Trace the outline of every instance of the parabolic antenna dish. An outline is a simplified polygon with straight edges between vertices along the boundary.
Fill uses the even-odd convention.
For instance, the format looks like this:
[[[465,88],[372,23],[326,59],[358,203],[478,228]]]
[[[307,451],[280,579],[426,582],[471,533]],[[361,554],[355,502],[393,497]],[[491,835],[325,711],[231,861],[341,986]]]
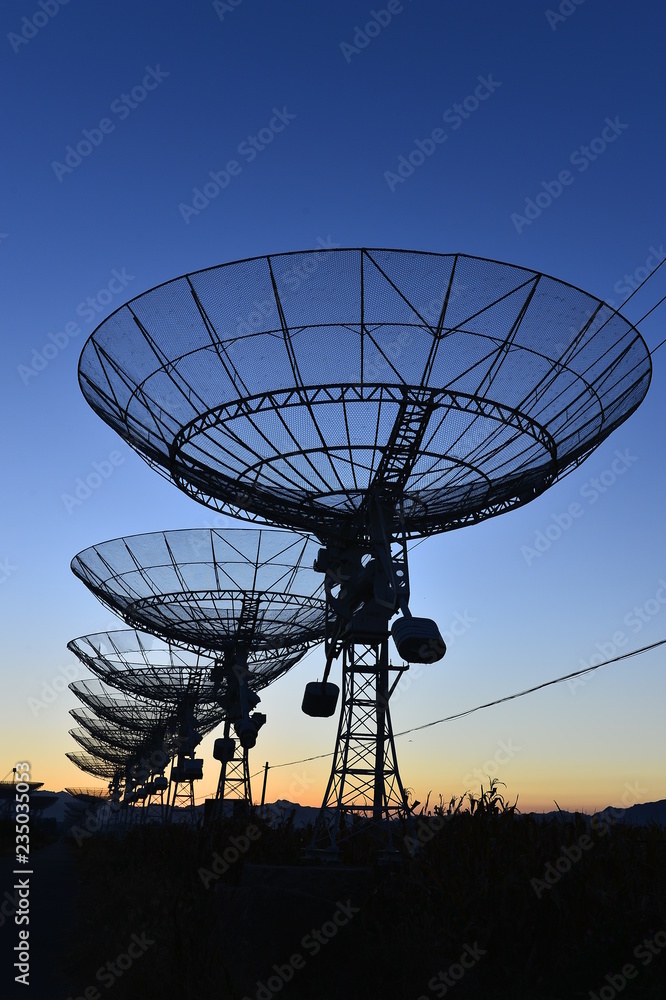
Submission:
[[[307,647],[324,639],[326,606],[322,578],[311,568],[318,549],[314,541],[295,532],[253,528],[215,529],[201,528],[141,534],[99,543],[79,553],[72,561],[72,570],[99,600],[130,625],[192,648],[232,653],[242,646],[249,649],[248,667],[270,651],[304,652]]]
[[[218,706],[226,688],[226,678],[217,683],[211,680],[210,675],[217,662],[214,654],[201,650],[195,651],[167,642],[150,634],[131,629],[87,635],[71,641],[67,646],[101,681],[116,689],[143,699],[175,702],[195,692],[198,706],[206,704]],[[247,676],[248,686],[255,691],[260,690],[291,668],[302,656],[303,651],[253,654]]]
[[[640,404],[652,377],[649,351],[635,327],[609,305],[571,285],[532,270],[476,257],[396,250],[359,248],[311,251],[248,259],[185,275],[134,298],[103,322],[84,345],[79,368],[80,385],[88,402],[143,458],[194,498],[220,511],[304,530],[324,540],[358,536],[370,493],[387,490],[394,500],[392,531],[416,537],[464,526],[528,502],[574,468]]]
[[[80,751],[68,752],[66,755],[69,760],[82,770],[97,777],[111,781],[115,781],[124,778],[124,767],[114,763],[104,760],[93,754]],[[128,755],[128,765],[130,762],[130,756]]]
[[[166,730],[166,724],[155,724],[153,729],[144,729],[140,731],[130,729],[126,723],[113,722],[100,718],[88,709],[74,709],[69,712],[79,724],[78,732],[85,733],[86,737],[105,742],[117,748],[125,750],[138,739],[147,740],[153,735],[155,739],[163,738]],[[74,732],[70,730],[71,735],[80,742]],[[85,742],[80,744],[87,749]]]
[[[83,728],[70,729],[70,734],[85,751],[99,758],[122,766],[129,760],[143,756],[148,756],[154,751],[163,751],[164,743],[160,740],[147,739],[145,734],[138,734],[126,731],[126,747],[120,747],[114,742],[109,742],[105,739],[93,737]]]
[[[88,708],[74,709],[70,710],[70,714],[88,734],[120,747],[128,747],[128,734],[141,734],[142,738],[162,738],[168,746],[177,731],[178,717],[177,707],[173,701],[169,705],[163,704],[163,712],[158,720],[152,721],[150,717],[131,720],[124,717],[125,713],[120,708],[115,710],[118,718],[113,720],[99,716]],[[196,709],[197,728],[201,735],[205,735],[211,731],[223,720],[224,714],[218,705],[204,705],[197,698]],[[150,706],[150,702],[144,702],[145,706]],[[113,708],[109,714],[113,714]]]
[[[95,723],[102,728],[110,724],[113,730],[124,729],[128,735],[141,734],[145,738],[159,732],[168,734],[176,731],[179,718],[179,705],[188,700],[193,705],[196,716],[197,728],[203,735],[211,731],[224,719],[224,709],[200,697],[198,687],[195,683],[183,694],[182,699],[174,694],[167,694],[157,703],[120,695],[95,679],[74,681],[69,685],[70,689],[89,710],[74,709],[69,713],[90,733]]]
[[[97,717],[136,730],[140,729],[151,730],[157,721],[162,721],[164,713],[159,706],[152,708],[139,702],[135,699],[120,695],[96,679],[80,680],[70,683],[69,688]]]
[[[72,797],[83,801],[106,800],[109,796],[108,790],[96,787],[92,788],[72,787],[66,787],[65,792]]]

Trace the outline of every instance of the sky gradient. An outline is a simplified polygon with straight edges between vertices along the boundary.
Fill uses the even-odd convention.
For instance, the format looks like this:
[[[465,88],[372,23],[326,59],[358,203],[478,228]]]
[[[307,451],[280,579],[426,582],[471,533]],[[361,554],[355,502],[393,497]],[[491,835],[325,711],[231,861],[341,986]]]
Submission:
[[[87,675],[65,647],[75,636],[123,626],[74,579],[68,565],[75,552],[104,539],[145,531],[236,523],[200,506],[147,467],[87,406],[76,383],[78,355],[96,324],[130,297],[184,272],[249,256],[325,246],[391,247],[472,254],[523,265],[570,282],[618,307],[666,253],[663,183],[663,42],[666,12],[654,6],[592,1],[544,8],[529,2],[453,4],[423,0],[383,3],[244,0],[178,5],[36,2],[4,4],[2,22],[5,157],[0,202],[0,248],[3,283],[3,519],[0,546],[2,774],[18,760],[31,760],[34,778],[53,788],[96,784],[66,760],[75,697],[62,689],[66,680]],[[395,730],[409,729],[666,637],[666,558],[663,527],[666,347],[655,354],[652,386],[641,408],[571,475],[519,511],[415,545],[411,559],[412,612],[436,618],[450,646],[443,662],[410,671],[391,705]],[[658,650],[533,695],[397,739],[402,780],[418,797],[461,794],[485,773],[498,776],[522,808],[592,808],[664,799],[664,653]],[[322,652],[317,649],[261,697],[267,717],[251,768],[332,752],[338,720],[312,720],[299,711],[303,686],[321,673]],[[320,804],[331,761],[324,759],[270,772],[267,797]],[[626,305],[626,317],[635,322],[666,293],[666,266]],[[665,337],[663,307],[639,326],[651,349]],[[213,791],[217,778],[208,738],[200,797]]]

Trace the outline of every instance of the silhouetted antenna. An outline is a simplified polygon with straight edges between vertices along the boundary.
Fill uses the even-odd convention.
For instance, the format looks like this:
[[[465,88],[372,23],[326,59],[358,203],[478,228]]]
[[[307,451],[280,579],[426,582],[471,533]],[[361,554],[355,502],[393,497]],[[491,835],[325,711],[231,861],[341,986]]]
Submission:
[[[89,708],[70,711],[81,727],[70,731],[71,735],[85,749],[99,757],[126,765],[126,802],[130,793],[133,801],[142,800],[145,806],[144,819],[154,794],[159,794],[163,806],[163,792],[170,786],[163,772],[175,755],[186,754],[193,756],[196,747],[203,737],[220,723],[224,716],[222,708],[216,703],[201,705],[197,695],[196,681],[185,693],[169,692],[159,701],[140,700],[119,696],[97,681],[76,681],[69,687]],[[171,787],[172,801],[168,800],[161,812],[165,819],[177,796],[177,787]],[[187,807],[191,805],[191,790],[188,783]],[[76,651],[76,643],[70,643],[70,648]]]
[[[125,727],[125,747],[119,746],[111,733],[111,740],[106,738],[105,728],[115,729],[110,723],[100,725],[100,735],[93,736],[85,727],[76,727],[70,730],[70,734],[83,749],[97,757],[113,763],[123,764],[127,761],[128,756],[134,758],[136,754],[141,757],[147,756],[161,745],[143,735],[133,733]]]
[[[102,542],[80,552],[72,561],[72,570],[105,606],[121,616],[128,624],[197,651],[234,652],[242,646],[249,646],[248,663],[286,652],[304,652],[311,644],[320,642],[324,634],[325,602],[321,580],[311,567],[318,547],[310,539],[297,533],[270,529],[236,528],[222,530],[202,528],[148,533]]]
[[[225,669],[224,656],[203,650],[196,651],[180,647],[139,630],[120,630],[85,636],[71,641],[68,646],[90,670],[106,684],[140,700],[162,704],[180,704],[193,695],[196,699],[198,728],[207,732],[207,717],[210,712],[217,723],[224,722],[224,735],[215,742],[214,754],[222,765],[216,798],[221,802],[227,799],[237,799],[252,803],[249,767],[249,747],[244,747],[237,753],[236,743],[231,734],[231,727],[243,720],[235,671]],[[293,666],[304,655],[300,649],[283,653],[273,651],[258,653],[251,649],[244,675],[248,690],[248,700],[256,707],[258,693]],[[81,709],[71,712],[79,721]]]
[[[85,772],[100,778],[111,781],[121,781],[123,776],[123,768],[118,766],[91,753],[77,751],[66,753],[67,758],[78,767]]]
[[[241,797],[251,803],[248,756],[266,716],[254,710],[260,700],[257,691],[292,667],[309,647],[325,638],[327,604],[321,579],[311,567],[318,548],[312,540],[298,533],[270,529],[234,528],[225,530],[188,529],[131,536],[97,544],[76,555],[71,569],[105,605],[129,623],[162,637],[162,641],[138,632],[108,633],[71,642],[69,648],[106,682],[144,697],[156,695],[163,700],[169,696],[165,684],[181,705],[210,698],[223,708],[224,736],[215,742],[215,755],[222,765],[216,798]],[[171,773],[176,784],[188,784],[192,813],[194,809],[193,782],[202,778],[202,761],[184,746]],[[237,758],[231,725],[244,751]],[[207,692],[201,688],[205,678],[213,683]],[[195,723],[182,722],[184,735]]]
[[[325,671],[322,683],[308,685],[302,707],[309,715],[332,715],[339,692],[327,679],[334,659],[342,656],[344,695],[333,766],[315,841],[334,850],[346,817],[356,815],[381,820],[409,810],[397,765],[388,704],[395,685],[388,653],[389,621],[402,611],[390,630],[401,657],[408,662],[434,662],[446,651],[435,622],[410,616],[407,541],[479,522],[529,502],[581,463],[643,401],[651,376],[650,354],[634,325],[599,299],[536,271],[479,258],[392,250],[351,249],[307,252],[246,260],[187,275],[138,296],[99,326],[83,348],[79,369],[81,388],[90,405],[150,464],[194,498],[216,510],[309,532],[323,542],[315,566],[325,576],[328,610]],[[268,305],[249,333],[239,318],[253,314],[257,298]],[[310,278],[295,287],[283,278],[296,265]]]
[[[88,835],[95,831],[107,829],[116,817],[120,796],[111,781],[109,787],[105,789],[97,787],[68,787],[64,790],[72,799],[65,804],[65,825],[74,836]]]
[[[65,788],[65,792],[74,798],[89,802],[95,802],[100,799],[107,799],[107,790],[97,787],[71,787],[69,786]]]
[[[135,818],[128,810],[128,806],[133,805],[137,800],[135,789],[137,782],[135,775],[137,768],[132,754],[128,751],[126,758],[121,762],[109,760],[105,757],[100,756],[96,753],[78,751],[66,753],[67,758],[83,771],[108,781],[108,795],[110,806],[110,815],[106,817],[107,821],[104,825],[108,826],[108,820],[112,818],[115,824],[121,816],[126,821]]]

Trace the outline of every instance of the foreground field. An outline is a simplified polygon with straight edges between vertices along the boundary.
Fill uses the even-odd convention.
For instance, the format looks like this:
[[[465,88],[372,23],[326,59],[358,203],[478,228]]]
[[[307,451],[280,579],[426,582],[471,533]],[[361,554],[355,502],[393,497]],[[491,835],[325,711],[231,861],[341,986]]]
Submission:
[[[301,859],[310,831],[293,829],[288,819],[275,830],[256,817],[222,823],[213,835],[184,827],[138,827],[121,836],[94,837],[73,848],[79,885],[76,936],[63,966],[87,1000],[113,987],[114,1000],[133,997],[190,1000],[268,1000],[277,995],[295,1000],[380,996],[389,1000],[427,1000],[444,996],[523,1000],[546,998],[663,998],[666,979],[666,836],[662,827],[636,828],[585,819],[540,821],[507,808],[496,788],[482,798],[449,803],[424,813],[393,838],[400,857],[384,855],[385,864],[373,864],[377,846],[364,831],[352,836],[339,866],[305,866]]]

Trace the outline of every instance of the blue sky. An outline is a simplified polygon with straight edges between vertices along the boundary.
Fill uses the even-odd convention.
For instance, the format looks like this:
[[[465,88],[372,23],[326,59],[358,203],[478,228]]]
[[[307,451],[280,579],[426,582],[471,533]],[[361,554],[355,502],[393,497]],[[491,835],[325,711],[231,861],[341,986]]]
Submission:
[[[242,2],[180,5],[12,0],[2,7],[3,181],[0,192],[0,250],[3,281],[4,516],[0,535],[4,775],[19,758],[32,760],[35,777],[58,787],[92,783],[65,760],[74,697],[60,690],[65,674],[84,676],[65,647],[72,637],[117,625],[71,574],[68,562],[77,551],[99,540],[143,531],[225,523],[150,470],[85,404],[76,380],[78,354],[95,325],[126,299],[186,271],[249,256],[325,245],[398,247],[479,255],[539,269],[620,306],[631,288],[666,254],[666,223],[662,190],[664,81],[662,44],[666,14],[656,6],[592,1],[555,5],[427,2]],[[655,355],[653,383],[642,408],[577,470],[528,506],[481,525],[428,540],[414,549],[411,565],[413,611],[433,616],[454,638],[444,662],[412,673],[393,710],[396,730],[414,726],[576,669],[604,650],[622,652],[666,637],[666,558],[663,542],[665,348]],[[663,798],[663,653],[657,651],[595,673],[580,687],[563,686],[398,740],[403,781],[419,794],[463,792],[473,771],[494,772],[526,806],[602,806]],[[336,720],[311,720],[299,713],[302,687],[317,675],[322,653],[314,652],[261,699],[269,718],[256,753],[257,766],[332,751]],[[318,802],[324,792],[327,761],[273,772],[268,795]],[[627,317],[637,321],[666,291],[666,267],[627,305]],[[640,328],[650,348],[664,339],[664,312],[658,309]],[[210,758],[201,794],[215,787],[214,767]],[[508,756],[497,741],[521,748]],[[571,503],[583,512],[566,522]]]

